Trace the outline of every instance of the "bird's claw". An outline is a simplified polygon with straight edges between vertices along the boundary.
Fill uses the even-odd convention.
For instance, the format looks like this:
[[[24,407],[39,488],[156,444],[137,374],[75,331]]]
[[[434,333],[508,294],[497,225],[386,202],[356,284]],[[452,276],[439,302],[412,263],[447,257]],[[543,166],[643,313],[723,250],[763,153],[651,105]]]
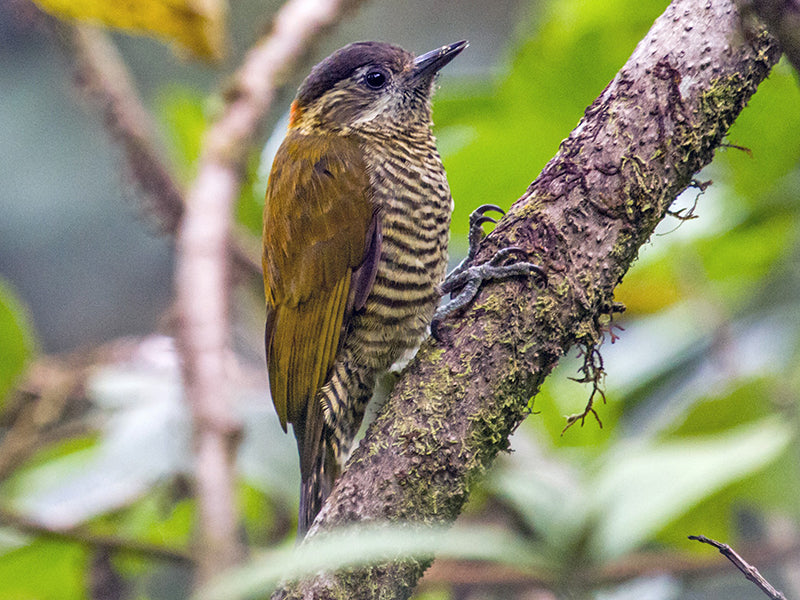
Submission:
[[[474,228],[481,228],[482,233],[482,225],[486,223],[497,223],[497,220],[491,217],[484,215],[479,215],[477,216],[473,213],[470,218],[470,231]]]
[[[496,212],[505,215],[505,211],[499,206],[492,204],[484,204],[470,214],[469,243],[468,255],[445,279],[440,286],[441,295],[450,294],[451,299],[436,311],[431,322],[431,334],[438,342],[440,338],[440,325],[442,320],[451,313],[461,309],[473,300],[484,282],[516,276],[528,276],[535,275],[543,286],[547,285],[547,275],[541,267],[527,261],[528,253],[522,248],[513,246],[501,249],[486,263],[471,266],[472,261],[476,255],[484,235],[482,226],[486,223],[497,223],[497,219],[487,215],[488,212]]]
[[[480,243],[484,236],[483,225],[486,223],[497,223],[497,219],[486,215],[487,212],[498,212],[502,215],[505,215],[505,211],[499,206],[492,204],[485,204],[474,210],[470,215],[468,241],[469,245],[467,257],[459,267],[468,263],[477,253]]]
[[[502,215],[505,215],[505,211],[497,205],[493,204],[484,204],[479,207],[472,212],[470,216],[470,224],[479,219],[485,219],[489,221],[496,222],[496,220],[490,217],[486,217],[484,213],[491,212],[498,212]]]
[[[546,286],[548,281],[545,271],[538,265],[521,259],[527,259],[528,253],[522,248],[513,246],[499,250],[488,262],[455,270],[446,277],[440,288],[443,293],[450,293],[451,297],[450,301],[436,311],[431,322],[431,334],[437,341],[441,341],[440,328],[441,321],[451,313],[461,309],[472,301],[477,294],[482,284],[488,281],[505,279],[517,276],[537,276],[542,286]],[[516,256],[520,258],[512,262],[505,262],[510,258]]]

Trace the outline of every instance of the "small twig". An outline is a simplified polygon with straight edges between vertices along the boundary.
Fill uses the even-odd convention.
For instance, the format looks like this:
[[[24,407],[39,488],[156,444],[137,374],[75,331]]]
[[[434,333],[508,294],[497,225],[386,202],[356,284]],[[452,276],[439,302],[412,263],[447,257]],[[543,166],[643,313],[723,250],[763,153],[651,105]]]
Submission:
[[[666,214],[675,218],[682,222],[696,219],[699,217],[695,212],[697,208],[699,199],[713,182],[711,180],[701,181],[694,179],[688,187],[699,190],[696,194],[691,206],[677,210],[667,209]]]
[[[745,153],[751,158],[753,158],[753,154],[751,149],[744,146],[734,144],[726,142],[720,144],[720,148],[729,148],[741,151]]]
[[[583,363],[579,370],[583,375],[579,378],[569,378],[577,383],[592,383],[592,391],[583,412],[570,415],[566,418],[566,426],[562,429],[561,436],[578,421],[583,427],[586,416],[593,415],[602,430],[602,422],[594,407],[595,396],[599,394],[604,404],[607,402],[603,385],[605,374],[603,358],[596,344],[589,344],[581,349],[584,359]]]
[[[233,415],[225,374],[225,362],[229,344],[228,299],[229,278],[227,252],[232,236],[232,208],[239,191],[247,157],[277,90],[291,69],[306,53],[311,44],[326,30],[337,23],[344,13],[358,4],[360,0],[288,0],[276,14],[271,31],[249,52],[225,96],[226,105],[219,118],[206,133],[197,175],[187,194],[186,210],[177,235],[176,282],[180,346],[183,356],[186,395],[192,411],[195,435],[196,480],[199,516],[198,560],[200,583],[239,561],[244,554],[239,544],[234,489],[234,459],[239,427]]]
[[[185,564],[191,564],[193,560],[190,554],[181,550],[160,545],[152,544],[111,536],[92,533],[81,527],[66,529],[53,529],[24,516],[0,509],[0,524],[10,527],[23,534],[56,540],[72,542],[94,548],[104,548],[132,553],[151,559],[163,560]]]
[[[728,545],[714,540],[702,535],[692,535],[687,538],[714,546],[735,566],[742,572],[747,579],[754,583],[769,597],[774,600],[786,600],[786,597],[781,592],[777,590],[759,573],[758,569],[748,563]]]

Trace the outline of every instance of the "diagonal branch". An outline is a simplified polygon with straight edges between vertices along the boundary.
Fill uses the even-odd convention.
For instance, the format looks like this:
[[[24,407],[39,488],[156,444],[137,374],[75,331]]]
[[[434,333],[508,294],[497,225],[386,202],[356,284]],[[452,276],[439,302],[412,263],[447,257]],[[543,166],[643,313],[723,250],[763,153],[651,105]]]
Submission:
[[[88,25],[62,22],[52,16],[37,10],[37,17],[59,45],[72,67],[76,85],[86,99],[102,116],[105,128],[122,150],[128,174],[139,190],[145,212],[164,234],[174,235],[184,211],[184,192],[160,153],[151,116],[144,106],[127,67],[113,42],[104,31]],[[233,236],[230,249],[236,269],[246,274],[260,274],[259,252],[253,253],[242,236]]]
[[[752,10],[767,26],[771,34],[777,38],[781,45],[783,51],[796,70],[800,73],[800,0],[738,0],[737,4],[743,12]]]
[[[179,338],[182,351],[186,394],[193,413],[195,439],[196,481],[199,519],[198,544],[199,580],[203,581],[239,560],[244,553],[238,541],[237,516],[234,493],[234,463],[239,427],[233,415],[225,366],[229,343],[228,290],[230,286],[227,249],[231,240],[232,208],[239,191],[247,157],[277,90],[293,67],[319,35],[338,22],[344,13],[358,5],[361,0],[288,0],[276,14],[271,32],[250,51],[228,90],[224,112],[206,133],[197,175],[187,194],[185,211],[177,235],[176,293],[179,316]]]
[[[158,152],[154,133],[155,129],[149,114],[143,106],[126,65],[112,41],[103,31],[89,25],[61,22],[52,16],[40,13],[40,19],[51,31],[72,65],[76,84],[89,102],[94,105],[103,118],[106,128],[122,149],[129,172],[146,200],[145,208],[164,232],[174,233],[183,210],[182,192]]]
[[[601,324],[613,307],[613,291],[677,195],[689,185],[694,174],[710,161],[726,132],[779,57],[777,43],[764,32],[743,36],[733,0],[675,0],[655,23],[624,66],[591,106],[552,160],[486,240],[475,262],[484,262],[500,248],[519,245],[548,272],[549,285],[539,290],[531,282],[511,281],[486,288],[458,320],[448,319],[442,325],[444,344],[425,343],[367,433],[318,518],[312,533],[364,520],[404,520],[426,523],[452,523],[468,497],[471,482],[485,472],[498,452],[508,449],[509,435],[528,413],[528,402],[561,356],[575,344],[590,347],[601,338]],[[273,597],[314,598],[407,598],[430,561],[408,560],[325,575],[287,586]]]

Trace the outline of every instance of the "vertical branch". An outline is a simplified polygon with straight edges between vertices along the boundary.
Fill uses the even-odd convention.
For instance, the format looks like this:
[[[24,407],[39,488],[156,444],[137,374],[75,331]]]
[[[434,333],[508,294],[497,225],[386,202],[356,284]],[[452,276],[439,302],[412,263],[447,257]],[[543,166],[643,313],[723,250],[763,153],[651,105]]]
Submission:
[[[193,413],[196,457],[196,484],[199,514],[198,533],[199,582],[204,581],[241,559],[242,550],[237,540],[237,522],[234,491],[234,459],[239,427],[232,414],[231,400],[225,378],[225,359],[229,340],[228,305],[229,269],[227,251],[231,238],[232,207],[239,191],[247,153],[258,135],[263,118],[288,71],[305,53],[309,46],[319,35],[338,21],[345,11],[358,5],[361,0],[288,0],[276,15],[271,32],[249,52],[226,97],[228,102],[224,111],[206,134],[197,175],[189,190],[183,219],[178,229],[177,244],[176,289],[179,317],[179,336],[183,359],[186,394]]]
[[[178,336],[183,357],[185,387],[194,420],[196,488],[199,515],[198,530],[199,581],[205,580],[241,559],[243,552],[238,541],[234,486],[234,464],[239,425],[233,415],[225,377],[225,364],[229,338],[227,290],[229,286],[228,251],[232,251],[236,266],[249,270],[253,268],[247,252],[231,234],[231,210],[241,184],[247,154],[259,133],[261,123],[286,75],[319,36],[359,4],[361,0],[288,0],[276,15],[271,31],[250,51],[227,92],[225,109],[207,133],[196,178],[185,197],[157,152],[151,118],[142,105],[128,71],[116,48],[101,31],[86,26],[62,23],[46,14],[41,17],[71,60],[78,85],[103,116],[106,127],[122,148],[132,177],[149,201],[147,206],[165,232],[177,234],[176,296],[179,318]]]

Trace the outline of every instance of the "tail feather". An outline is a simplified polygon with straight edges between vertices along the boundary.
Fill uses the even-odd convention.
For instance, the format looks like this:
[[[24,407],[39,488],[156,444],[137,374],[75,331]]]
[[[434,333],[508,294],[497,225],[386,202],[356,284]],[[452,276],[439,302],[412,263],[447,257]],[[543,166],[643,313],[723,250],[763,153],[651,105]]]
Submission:
[[[302,539],[311,526],[325,501],[331,492],[335,481],[339,474],[339,468],[329,444],[323,440],[321,452],[316,456],[309,473],[301,473],[300,506],[298,524],[298,537]]]
[[[333,485],[341,470],[332,445],[329,439],[329,432],[324,422],[321,403],[312,402],[305,419],[300,419],[294,426],[300,460],[301,480],[299,517],[298,522],[298,538],[304,537],[320,510],[323,504],[332,491]]]

